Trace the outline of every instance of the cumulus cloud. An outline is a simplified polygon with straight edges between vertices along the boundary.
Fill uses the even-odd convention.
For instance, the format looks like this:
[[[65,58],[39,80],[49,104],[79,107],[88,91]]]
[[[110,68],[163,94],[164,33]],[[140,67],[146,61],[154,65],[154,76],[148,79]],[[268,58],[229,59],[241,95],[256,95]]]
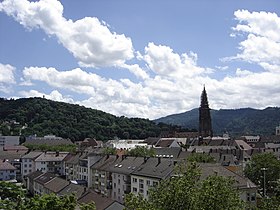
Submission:
[[[238,34],[247,35],[246,39],[239,43],[239,48],[241,52],[234,56],[225,59],[230,60],[238,59],[252,63],[257,64],[261,66],[266,70],[271,71],[279,71],[280,67],[280,17],[277,16],[277,14],[268,12],[250,12],[246,10],[238,10],[234,13],[235,19],[239,22],[236,26],[232,28],[234,32]]]
[[[175,78],[186,77],[192,77],[200,74],[204,72],[205,74],[205,69],[201,68],[196,65],[197,59],[197,54],[190,52],[189,54],[185,53],[181,55],[174,53],[172,49],[168,46],[156,45],[153,43],[149,43],[147,47],[145,47],[145,54],[143,57],[143,59],[151,70],[158,75],[165,77],[171,77]]]
[[[16,68],[8,64],[4,64],[0,63],[0,92],[7,93],[8,93],[12,92],[13,86],[11,85],[14,85],[16,83],[14,75],[15,69]]]
[[[36,2],[30,2],[26,0],[4,0],[0,5],[0,11],[4,11],[8,15],[12,17],[26,28],[28,29],[41,28],[46,34],[56,36],[58,40],[65,48],[69,50],[78,61],[81,66],[88,67],[118,66],[123,64],[128,60],[134,57],[134,52],[131,39],[123,34],[118,34],[115,32],[110,31],[109,26],[105,23],[94,17],[87,17],[74,21],[70,19],[68,20],[63,17],[63,5],[57,0],[43,0]]]
[[[36,90],[30,90],[28,91],[19,91],[19,95],[22,97],[28,97],[26,98],[33,97],[43,97],[47,99],[57,101],[69,103],[74,103],[74,100],[72,98],[63,96],[59,91],[55,90],[54,90],[49,94],[43,93]]]

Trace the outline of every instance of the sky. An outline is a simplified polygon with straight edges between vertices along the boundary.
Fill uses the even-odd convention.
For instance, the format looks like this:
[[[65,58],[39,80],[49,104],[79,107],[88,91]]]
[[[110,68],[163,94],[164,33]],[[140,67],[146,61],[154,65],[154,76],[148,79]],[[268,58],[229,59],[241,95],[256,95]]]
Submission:
[[[155,119],[172,114],[184,112],[199,107],[201,93],[205,84],[211,109],[234,109],[250,107],[261,109],[271,106],[280,106],[280,0],[164,0],[143,0],[139,1],[123,0],[108,0],[104,1],[90,0],[42,0],[38,1],[16,0],[0,0],[0,97],[11,98],[44,97],[48,99],[81,105],[104,111],[119,116]]]

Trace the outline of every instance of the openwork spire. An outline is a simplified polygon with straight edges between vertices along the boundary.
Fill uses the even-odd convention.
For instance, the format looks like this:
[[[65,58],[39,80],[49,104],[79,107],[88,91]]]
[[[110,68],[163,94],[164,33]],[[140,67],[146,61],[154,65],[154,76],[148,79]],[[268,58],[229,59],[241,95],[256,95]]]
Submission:
[[[204,85],[204,87],[201,96],[201,103],[199,109],[199,135],[202,137],[208,137],[208,136],[212,137],[213,135],[212,127],[210,110],[208,102],[206,90]]]

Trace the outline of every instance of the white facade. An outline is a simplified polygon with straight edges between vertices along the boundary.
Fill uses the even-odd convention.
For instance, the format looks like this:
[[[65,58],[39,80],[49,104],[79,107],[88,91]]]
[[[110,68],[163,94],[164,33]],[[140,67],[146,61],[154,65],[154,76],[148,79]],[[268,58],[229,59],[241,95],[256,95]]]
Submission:
[[[4,181],[17,179],[16,178],[16,168],[13,166],[8,162],[2,162],[2,160],[0,160],[1,161],[0,164],[0,181]]]
[[[24,177],[28,174],[35,171],[35,164],[34,160],[27,158],[22,158],[22,163],[21,167],[22,167],[21,171],[22,173],[22,177]]]
[[[145,199],[148,199],[148,190],[154,186],[158,185],[160,180],[154,178],[141,176],[131,175],[131,192],[135,194],[142,194]]]
[[[143,143],[144,140],[111,140],[107,142],[107,145],[112,148],[121,149],[127,149],[127,150],[136,148],[136,146],[140,146],[150,148],[151,146],[152,145],[147,145],[147,143]]]
[[[112,173],[112,192],[111,197],[112,199],[117,201],[121,203],[124,203],[124,196],[125,194],[130,192],[130,187],[131,189],[130,182],[130,176],[122,174],[116,173]]]
[[[10,146],[19,145],[19,136],[0,136],[0,151],[3,150],[4,147],[10,145]]]

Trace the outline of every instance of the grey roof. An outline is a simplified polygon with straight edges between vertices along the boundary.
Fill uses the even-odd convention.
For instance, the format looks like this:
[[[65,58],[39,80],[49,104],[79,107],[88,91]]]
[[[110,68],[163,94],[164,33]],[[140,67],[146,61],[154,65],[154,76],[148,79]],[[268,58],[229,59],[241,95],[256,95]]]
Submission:
[[[35,161],[60,161],[64,160],[64,158],[70,153],[66,152],[43,152],[42,154],[35,159]]]
[[[242,176],[231,171],[225,167],[217,164],[204,164],[200,163],[199,165],[201,170],[201,178],[202,180],[207,178],[208,176],[213,175],[217,175],[225,177],[232,177],[235,181],[234,186],[240,189],[257,188],[257,186],[250,180]]]
[[[105,209],[113,203],[114,201],[109,198],[105,197],[104,197],[100,195],[95,192],[91,191],[90,191],[87,193],[79,199],[78,198],[78,203],[89,203],[94,202],[96,206],[96,210],[103,210]]]
[[[35,159],[36,158],[40,155],[42,154],[42,152],[36,151],[32,151],[22,156],[21,158],[31,159]]]
[[[132,175],[137,175],[141,176],[150,177],[161,179],[163,179],[167,177],[172,173],[174,166],[174,164],[172,160],[171,159],[161,158],[160,157],[156,158],[150,157],[133,172]]]
[[[8,162],[6,161],[7,162],[3,162],[3,160],[0,160],[0,169],[1,171],[10,170],[16,170],[16,168]]]
[[[24,151],[17,151],[19,152],[15,151],[0,151],[0,159],[5,160],[3,159],[7,160],[12,161],[16,159],[21,159],[19,158],[27,152]]]
[[[34,181],[39,183],[43,185],[44,185],[48,182],[56,177],[56,175],[48,172],[46,173],[45,173],[38,177],[34,179]]]
[[[79,199],[84,193],[86,188],[80,185],[71,183],[59,192],[59,195],[67,195],[74,194],[77,199]]]
[[[42,144],[51,145],[73,145],[73,142],[69,139],[63,139],[59,137],[53,138],[49,138],[38,137],[34,138],[27,138],[24,144],[29,144],[44,145]]]
[[[114,201],[111,205],[104,209],[107,210],[122,210],[126,207],[125,206],[121,204],[116,201]]]
[[[170,148],[154,148],[154,150],[156,154],[156,156],[166,157],[169,158],[167,157],[171,158],[174,157],[172,158],[177,158],[181,150],[181,147],[174,147]]]
[[[30,173],[25,177],[27,177],[31,180],[32,180],[42,175],[44,173],[40,171],[35,171]]]
[[[93,169],[98,169],[96,170],[106,171],[110,165],[112,165],[116,164],[121,161],[121,158],[117,155],[107,155],[105,156],[96,162],[90,167]]]
[[[122,160],[116,163],[117,164],[113,164],[109,166],[108,165],[107,171],[109,171],[113,173],[125,174],[128,175],[135,171],[144,161],[144,157],[138,157],[126,156],[122,156]]]
[[[68,185],[69,185],[69,182],[61,178],[57,177],[55,177],[45,184],[45,187],[51,191],[55,193],[59,192],[60,191]]]

